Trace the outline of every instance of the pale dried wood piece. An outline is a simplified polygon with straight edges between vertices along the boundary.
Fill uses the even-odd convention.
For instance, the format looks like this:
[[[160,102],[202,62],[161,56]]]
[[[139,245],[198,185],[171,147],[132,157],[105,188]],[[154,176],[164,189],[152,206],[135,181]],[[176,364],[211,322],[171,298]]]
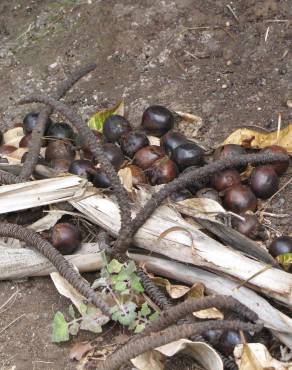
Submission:
[[[55,267],[43,256],[33,249],[25,248],[11,248],[0,245],[0,280],[17,279],[32,276],[46,276],[56,271]],[[76,266],[80,272],[96,271],[102,267],[103,263],[99,249],[99,245],[96,243],[85,243],[76,254],[64,256],[64,257]]]
[[[249,279],[253,276],[266,268],[265,264],[250,258],[221,244],[208,236],[189,223],[182,219],[182,217],[169,207],[163,205],[157,209],[154,213],[140,229],[134,237],[134,244],[150,251],[164,255],[177,261],[208,268],[219,273],[223,273],[237,279],[241,282]],[[77,201],[71,201],[70,203],[92,220],[92,221],[113,234],[117,235],[120,225],[120,219],[117,206],[113,200],[100,195],[97,195]],[[248,282],[248,286],[282,302],[288,305],[292,306],[292,275],[284,271],[273,268],[269,268],[256,276]],[[164,232],[164,239],[159,240],[157,238]],[[168,233],[164,231],[175,228],[176,230]],[[178,231],[177,226],[182,229]]]
[[[0,214],[20,210],[36,207],[49,204],[61,202],[84,196],[88,187],[88,182],[78,176],[68,175],[69,176],[58,177],[50,179],[34,181],[9,185],[4,185],[0,187]]]

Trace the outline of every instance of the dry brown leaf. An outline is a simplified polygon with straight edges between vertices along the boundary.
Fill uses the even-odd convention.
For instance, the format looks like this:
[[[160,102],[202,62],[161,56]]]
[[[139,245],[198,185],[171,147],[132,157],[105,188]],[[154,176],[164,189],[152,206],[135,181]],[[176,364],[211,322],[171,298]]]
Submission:
[[[122,184],[126,190],[130,193],[133,191],[133,181],[131,169],[128,167],[121,169],[118,171],[118,175],[120,179]]]
[[[193,217],[198,217],[207,218],[215,221],[215,216],[219,213],[226,213],[226,210],[217,202],[211,199],[205,198],[190,198],[179,202],[175,202],[171,203],[172,207],[182,214],[187,215]]]
[[[164,368],[161,355],[162,354],[168,357],[171,357],[180,352],[184,352],[192,357],[201,365],[207,370],[223,370],[223,365],[222,361],[220,357],[217,353],[212,347],[205,343],[199,342],[193,342],[189,340],[183,339],[179,340],[157,348],[153,351],[147,352],[131,360],[131,361],[138,370],[163,370]],[[160,356],[155,355],[156,353],[160,353]]]
[[[193,312],[193,316],[194,316],[200,319],[211,319],[215,320],[216,319],[223,320],[224,318],[224,317],[223,313],[218,310],[217,308],[213,307],[211,308],[202,310],[195,312]]]
[[[93,347],[91,343],[90,342],[82,343],[78,342],[74,344],[70,351],[69,355],[69,359],[72,360],[80,361],[87,353],[93,349]]]
[[[150,145],[153,145],[160,146],[160,138],[153,136],[148,136],[148,138]]]
[[[3,135],[3,142],[6,144],[12,145],[18,147],[20,141],[24,135],[24,132],[22,127],[16,127],[6,131]]]
[[[183,297],[186,294],[190,291],[190,288],[186,286],[180,285],[173,285],[166,279],[158,277],[151,278],[151,280],[157,285],[165,287],[166,290],[171,298],[175,299]]]
[[[234,132],[225,140],[223,144],[238,144],[246,147],[255,148],[263,148],[267,146],[273,145],[277,145],[281,146],[287,150],[292,155],[292,124],[289,124],[288,126],[279,131],[279,136],[277,131],[271,132],[270,133],[260,132],[246,128],[239,129]]]
[[[183,120],[187,122],[196,124],[200,126],[202,125],[202,118],[199,116],[188,113],[183,112],[179,111],[174,112],[182,118],[182,120]]]
[[[281,362],[277,360],[272,357],[267,349],[263,344],[259,343],[249,343],[247,344],[240,344],[236,346],[234,350],[234,354],[235,358],[240,370],[264,370],[268,369],[283,370],[292,370],[292,362],[287,363]]]
[[[25,152],[26,153],[28,150],[28,148],[18,148],[13,152],[8,155],[1,155],[2,157],[7,159],[9,164],[13,165],[22,163],[21,162],[21,159]]]
[[[224,316],[218,309],[214,308],[208,308],[210,309],[201,310],[193,313],[194,316],[201,319],[222,319],[225,317]],[[201,283],[195,283],[190,289],[188,293],[188,298],[192,298],[195,299],[204,297],[204,292],[205,288],[203,284]]]

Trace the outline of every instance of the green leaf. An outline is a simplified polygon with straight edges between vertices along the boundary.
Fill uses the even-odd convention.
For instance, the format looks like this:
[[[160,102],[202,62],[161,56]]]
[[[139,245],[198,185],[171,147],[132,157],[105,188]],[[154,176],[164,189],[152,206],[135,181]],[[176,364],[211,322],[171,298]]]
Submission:
[[[79,310],[82,316],[86,314],[87,312],[87,305],[83,303],[81,303],[80,307],[79,305]]]
[[[144,289],[140,282],[140,278],[136,276],[135,277],[135,278],[131,280],[131,287],[135,292],[140,293],[144,292]]]
[[[145,328],[145,324],[138,324],[135,329],[134,332],[134,333],[138,333],[142,332]]]
[[[147,317],[151,312],[151,311],[147,303],[148,302],[144,302],[142,305],[142,306],[140,311],[142,316]]]
[[[64,342],[69,340],[69,335],[68,324],[65,319],[63,314],[59,311],[55,314],[53,322],[53,328],[52,341],[56,343]]]
[[[76,316],[75,315],[75,311],[72,304],[70,304],[68,310],[70,316],[74,319]]]
[[[125,270],[128,276],[131,276],[136,270],[136,266],[134,262],[135,261],[130,261],[126,267]]]
[[[137,315],[138,314],[134,311],[128,312],[126,314],[120,311],[117,317],[117,321],[122,325],[126,326],[130,325],[130,323],[136,319]]]
[[[73,322],[69,327],[69,333],[74,336],[77,335],[78,331],[79,331],[80,325],[78,322]]]
[[[88,127],[93,130],[96,130],[100,132],[103,132],[103,126],[106,119],[110,116],[115,114],[124,115],[124,102],[122,99],[118,104],[113,107],[109,109],[102,110],[97,112],[91,117],[87,123]]]
[[[90,317],[86,315],[87,316],[84,316],[80,326],[80,329],[90,331],[94,333],[100,333],[102,332],[102,328],[101,327],[95,320]]]
[[[129,277],[124,267],[123,267],[119,273],[117,279],[119,280],[117,281],[122,281],[129,280]]]
[[[292,264],[292,253],[286,253],[281,255],[280,255],[276,257],[276,258],[280,265],[281,264],[287,272]]]
[[[123,264],[122,264],[115,259],[114,259],[107,265],[107,269],[110,274],[115,273],[119,273],[121,270],[123,266]]]
[[[159,314],[156,310],[152,315],[150,315],[148,319],[151,321],[152,321],[156,320],[159,316]]]
[[[124,282],[117,282],[114,287],[115,291],[120,292],[124,291],[127,287],[126,283]]]

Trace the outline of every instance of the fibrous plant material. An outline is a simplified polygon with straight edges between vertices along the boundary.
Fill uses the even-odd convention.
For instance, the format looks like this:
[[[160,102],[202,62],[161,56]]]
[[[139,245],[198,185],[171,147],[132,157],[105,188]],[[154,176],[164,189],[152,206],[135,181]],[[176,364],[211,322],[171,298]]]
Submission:
[[[120,368],[120,366],[129,360],[147,351],[182,338],[187,338],[195,334],[200,334],[205,331],[210,330],[226,330],[230,329],[234,330],[251,331],[259,331],[263,328],[261,323],[252,324],[239,321],[228,321],[226,320],[216,321],[211,320],[206,322],[190,324],[176,325],[161,331],[156,332],[141,338],[132,341],[125,345],[110,356],[95,369],[100,370],[115,370]]]
[[[25,242],[27,245],[35,248],[43,255],[55,266],[58,271],[70,284],[90,302],[100,309],[105,316],[110,316],[110,308],[98,295],[82,277],[76,272],[71,264],[47,241],[31,230],[16,224],[0,223],[0,237],[11,237]]]
[[[161,289],[156,285],[155,284],[144,271],[141,267],[137,269],[137,274],[139,277],[143,286],[145,292],[157,306],[163,310],[170,308],[173,305],[171,301]]]
[[[192,313],[198,311],[214,307],[220,310],[230,310],[237,313],[241,317],[253,322],[256,322],[258,319],[258,315],[247,307],[232,297],[230,296],[219,296],[214,296],[206,297],[195,299],[189,299],[170,308],[165,310],[160,314],[159,318],[154,321],[149,323],[145,329],[141,334],[143,336],[147,335],[152,332],[160,331],[172,324]]]
[[[121,230],[126,230],[125,236],[127,236],[130,231],[131,215],[131,210],[129,206],[130,201],[126,191],[122,185],[118,176],[113,166],[104,154],[101,140],[97,137],[94,134],[89,127],[85,124],[80,116],[75,112],[63,103],[56,101],[58,100],[41,95],[33,95],[24,99],[19,103],[28,103],[37,102],[46,104],[54,108],[58,112],[68,119],[76,128],[80,136],[81,142],[86,145],[95,158],[97,159],[108,178],[113,189],[120,208],[121,222]],[[119,238],[119,243],[123,244],[124,242],[123,238]],[[120,250],[125,248],[116,248]]]
[[[42,109],[37,120],[37,124],[32,133],[32,140],[30,145],[28,154],[22,168],[20,175],[21,179],[29,179],[32,174],[34,170],[38,160],[38,156],[41,148],[42,140],[45,130],[45,125],[48,118],[52,113],[53,111],[52,107],[49,106]],[[61,84],[54,95],[54,98],[58,100],[62,98],[73,85],[84,76],[92,71],[96,68],[96,64],[91,64],[84,67],[73,72],[72,75]]]
[[[13,174],[2,170],[0,170],[0,184],[5,185],[9,185],[11,184],[23,182],[24,180]]]
[[[271,163],[275,163],[279,161],[283,161],[287,160],[288,155],[277,153],[261,153],[257,154],[248,154],[216,161],[203,167],[197,168],[186,173],[182,174],[171,182],[167,184],[160,190],[152,196],[140,211],[132,222],[129,234],[127,229],[122,229],[118,239],[115,245],[115,253],[121,254],[126,252],[128,246],[133,236],[146,221],[158,206],[172,193],[186,187],[195,181],[200,180],[220,171],[230,168],[247,165],[247,164],[256,165]]]

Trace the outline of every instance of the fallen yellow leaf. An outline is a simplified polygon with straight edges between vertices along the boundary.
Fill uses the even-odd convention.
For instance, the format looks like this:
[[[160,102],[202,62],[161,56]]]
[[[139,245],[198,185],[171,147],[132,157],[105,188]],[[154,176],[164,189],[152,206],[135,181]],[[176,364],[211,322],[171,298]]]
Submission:
[[[277,131],[267,133],[265,132],[260,132],[246,128],[239,129],[234,132],[224,141],[223,145],[228,144],[238,144],[250,148],[263,148],[267,146],[274,145],[278,145],[286,149],[290,155],[292,152],[292,124],[289,124],[288,126],[279,131],[279,136]]]

